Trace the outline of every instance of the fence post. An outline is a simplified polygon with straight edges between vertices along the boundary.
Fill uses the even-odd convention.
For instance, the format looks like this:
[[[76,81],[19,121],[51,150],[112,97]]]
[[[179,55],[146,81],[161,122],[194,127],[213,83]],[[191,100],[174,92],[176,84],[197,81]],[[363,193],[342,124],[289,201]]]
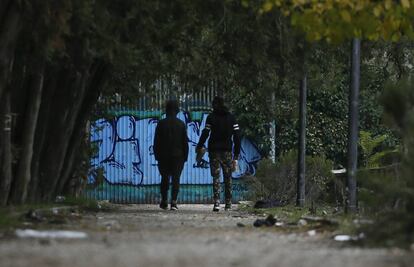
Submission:
[[[354,38],[352,41],[352,50],[351,73],[351,82],[349,94],[349,99],[348,142],[348,153],[347,176],[347,191],[346,212],[354,213],[357,209],[357,195],[356,177],[358,149],[358,100],[360,80],[360,39]]]
[[[299,106],[300,106],[299,111],[299,131],[298,154],[298,163],[297,170],[298,168],[297,181],[297,195],[296,206],[303,207],[305,203],[305,166],[306,136],[306,105],[307,83],[307,79],[306,74],[304,74],[300,83]]]

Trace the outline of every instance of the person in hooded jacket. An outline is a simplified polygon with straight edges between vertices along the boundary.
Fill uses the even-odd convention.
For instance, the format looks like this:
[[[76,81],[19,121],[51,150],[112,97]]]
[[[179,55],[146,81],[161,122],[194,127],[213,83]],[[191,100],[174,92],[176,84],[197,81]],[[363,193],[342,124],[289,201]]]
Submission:
[[[180,179],[181,174],[184,164],[187,160],[188,154],[188,141],[186,127],[184,123],[179,119],[176,116],[179,111],[178,102],[170,99],[166,104],[166,118],[159,121],[156,128],[155,133],[153,148],[155,158],[158,162],[158,168],[161,175],[161,183],[160,187],[161,197],[160,208],[164,209],[168,209],[168,193],[170,176],[172,180],[171,203],[170,210],[178,210],[177,199],[179,191]]]
[[[212,100],[213,112],[209,114],[206,120],[205,128],[203,129],[202,134],[196,147],[196,152],[199,153],[203,150],[207,138],[210,137],[208,143],[208,148],[211,174],[213,178],[213,200],[214,202],[213,211],[220,211],[220,170],[223,170],[223,175],[225,187],[225,210],[230,210],[232,202],[232,176],[231,176],[234,166],[238,159],[240,154],[240,129],[233,115],[228,110],[224,103],[223,98],[217,96]]]

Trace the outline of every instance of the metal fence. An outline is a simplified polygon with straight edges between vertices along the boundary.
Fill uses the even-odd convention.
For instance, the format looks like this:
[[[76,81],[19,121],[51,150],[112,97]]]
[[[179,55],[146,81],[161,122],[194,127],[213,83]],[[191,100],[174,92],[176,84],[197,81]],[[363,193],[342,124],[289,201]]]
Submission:
[[[208,152],[200,163],[196,163],[194,151],[210,109],[210,104],[215,92],[212,88],[201,92],[170,94],[160,90],[155,94],[138,99],[135,104],[123,104],[109,103],[106,109],[106,114],[91,123],[91,144],[96,152],[91,161],[93,170],[88,178],[88,185],[85,193],[86,197],[99,200],[107,200],[117,203],[159,203],[160,199],[159,186],[161,180],[152,148],[154,133],[158,121],[164,117],[162,106],[165,100],[173,98],[178,99],[183,110],[176,116],[186,124],[189,143],[189,157],[184,167],[180,181],[179,203],[212,203],[212,179],[210,174]],[[243,137],[241,146],[240,171],[232,173],[233,185],[233,202],[246,199],[249,190],[244,177],[255,174],[256,164],[261,158],[256,146],[247,139]],[[222,193],[224,188],[222,183]]]

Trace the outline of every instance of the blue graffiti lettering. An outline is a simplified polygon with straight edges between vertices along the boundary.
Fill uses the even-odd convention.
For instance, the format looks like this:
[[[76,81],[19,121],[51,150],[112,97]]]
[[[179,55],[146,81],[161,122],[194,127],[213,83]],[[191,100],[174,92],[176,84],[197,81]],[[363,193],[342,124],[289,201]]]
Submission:
[[[153,148],[153,140],[155,129],[159,119],[155,117],[140,119],[132,115],[123,115],[110,120],[100,119],[95,122],[91,130],[91,142],[96,144],[98,152],[95,157],[91,159],[91,164],[93,168],[103,168],[105,179],[112,184],[145,185],[160,184],[160,177],[157,167],[157,163],[154,157]],[[189,112],[181,112],[176,116],[186,124],[190,151],[187,163],[184,166],[180,182],[183,184],[212,184],[209,168],[208,153],[205,154],[201,162],[196,163],[195,147],[198,141],[206,120],[208,114],[202,113],[200,121],[191,121]],[[261,156],[254,144],[244,137],[241,142],[241,153],[239,163],[239,171],[231,175],[236,179],[246,175],[255,175],[256,162],[260,160]],[[94,176],[90,175],[88,180],[90,184],[95,182]]]

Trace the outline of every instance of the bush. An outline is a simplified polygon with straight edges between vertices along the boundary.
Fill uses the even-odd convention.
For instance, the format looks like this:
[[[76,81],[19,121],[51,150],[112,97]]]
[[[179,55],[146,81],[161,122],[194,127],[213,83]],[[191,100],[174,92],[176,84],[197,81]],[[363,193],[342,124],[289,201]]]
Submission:
[[[358,171],[358,195],[359,201],[358,205],[361,212],[367,214],[376,214],[391,211],[395,209],[402,204],[402,189],[407,187],[405,180],[401,178],[400,171],[401,166],[397,164],[379,168],[365,169]]]
[[[252,185],[252,200],[276,200],[283,204],[290,204],[295,203],[296,197],[297,163],[297,152],[293,151],[288,151],[279,158],[278,162],[274,163],[270,159],[265,159],[259,162],[256,176]],[[334,177],[331,171],[333,167],[333,163],[324,156],[306,156],[306,181],[305,186],[307,202],[313,201],[318,202],[327,200],[328,194],[328,185],[332,182]]]
[[[402,161],[400,165],[396,165],[394,172],[387,171],[382,173],[359,175],[360,187],[360,197],[364,202],[366,210],[373,216],[376,222],[375,224],[366,229],[367,234],[373,241],[384,243],[390,245],[404,245],[408,246],[414,242],[414,217],[413,213],[414,207],[414,126],[414,99],[413,80],[409,79],[405,79],[394,83],[389,83],[386,88],[382,97],[382,104],[387,115],[387,118],[402,141],[401,148],[401,157]]]
[[[373,136],[372,133],[364,131],[360,131],[359,143],[361,150],[360,157],[362,161],[360,165],[364,167],[371,168],[377,168],[383,166],[389,165],[394,163],[400,161],[400,152],[398,146],[388,147],[386,142],[389,137],[387,134]]]

